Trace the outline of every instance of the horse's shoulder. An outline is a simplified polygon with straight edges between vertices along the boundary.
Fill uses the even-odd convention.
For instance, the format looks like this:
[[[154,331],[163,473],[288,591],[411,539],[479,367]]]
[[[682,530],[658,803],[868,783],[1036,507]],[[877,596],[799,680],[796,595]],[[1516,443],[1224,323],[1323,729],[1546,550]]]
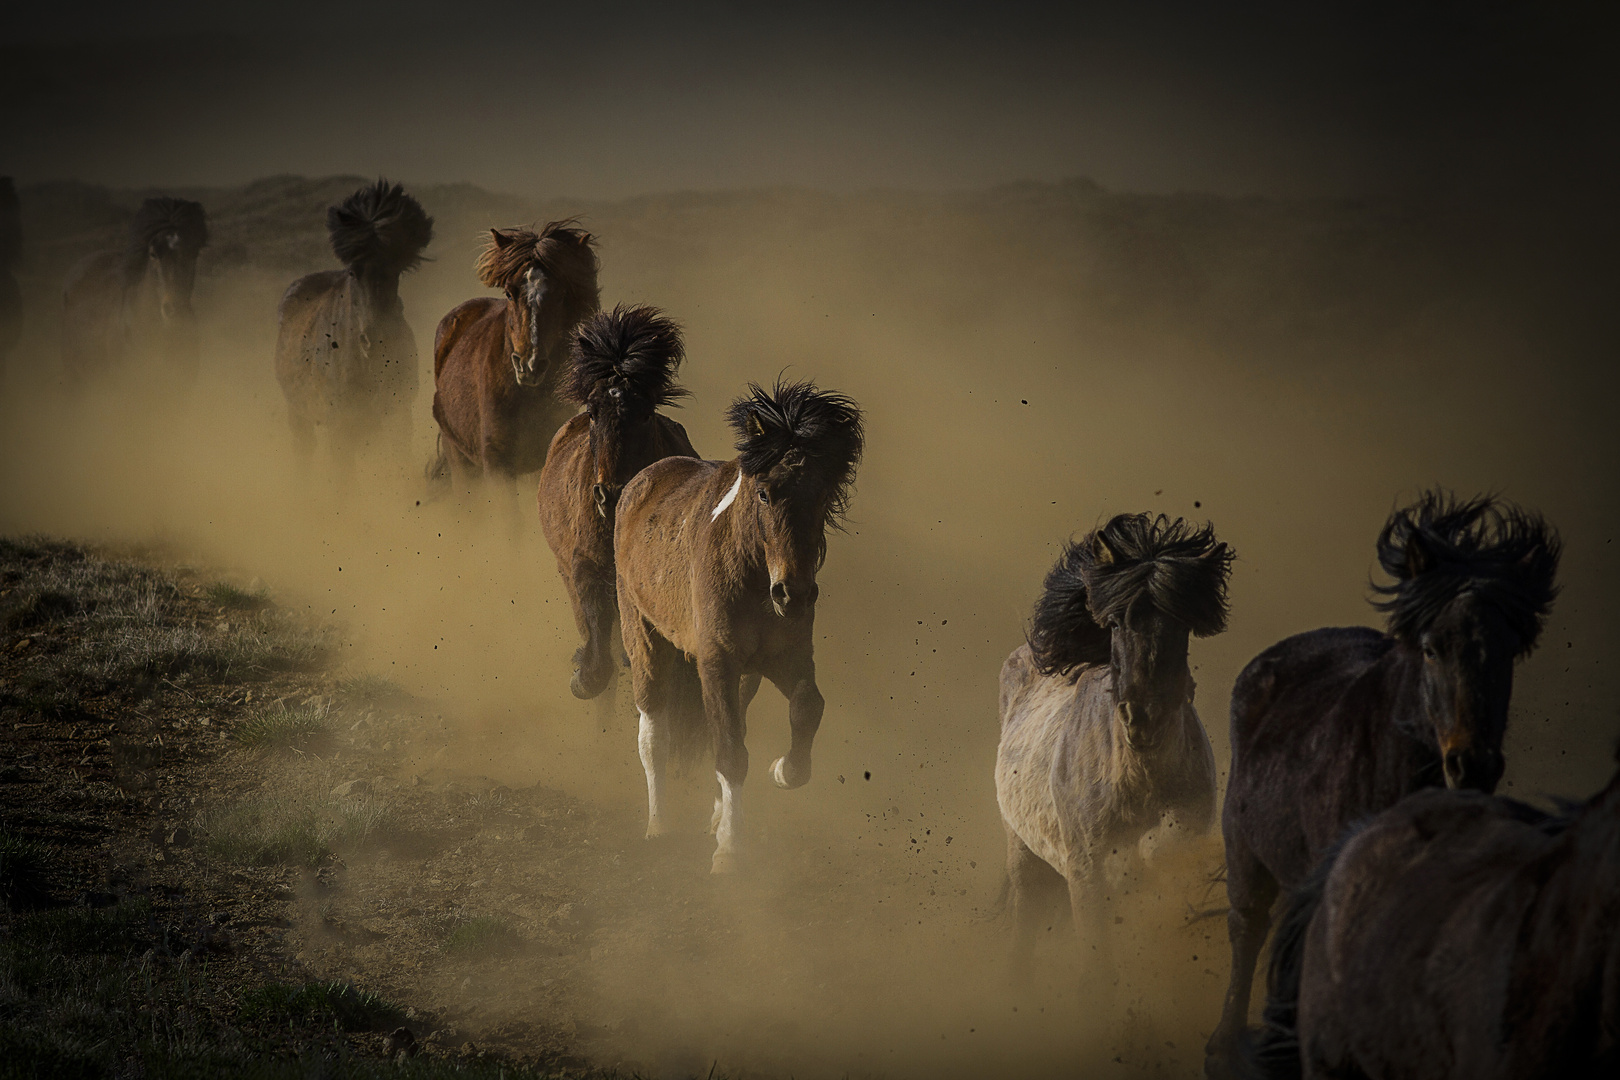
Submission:
[[[1393,643],[1386,635],[1368,627],[1320,628],[1286,638],[1263,651],[1246,665],[1233,684],[1231,714],[1234,737],[1252,729],[1285,697],[1334,695],[1389,651]],[[1321,713],[1321,709],[1313,707],[1310,712]]]

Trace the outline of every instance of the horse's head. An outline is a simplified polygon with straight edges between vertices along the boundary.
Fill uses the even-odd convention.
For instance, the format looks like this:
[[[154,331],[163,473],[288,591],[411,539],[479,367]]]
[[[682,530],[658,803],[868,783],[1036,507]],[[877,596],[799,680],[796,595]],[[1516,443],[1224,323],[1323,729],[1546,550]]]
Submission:
[[[738,436],[738,476],[730,498],[736,502],[735,512],[753,523],[768,573],[770,603],[779,617],[798,617],[812,613],[819,591],[815,578],[826,552],[826,528],[840,526],[863,447],[863,423],[859,407],[844,395],[819,391],[811,382],[778,383],[769,394],[755,384],[728,409],[728,419]]]
[[[1089,611],[1109,634],[1109,662],[1117,715],[1132,746],[1143,750],[1155,747],[1180,718],[1194,691],[1188,661],[1189,636],[1207,636],[1224,631],[1227,611],[1226,586],[1234,554],[1227,545],[1216,541],[1212,527],[1194,528],[1183,520],[1137,514],[1117,516],[1082,542],[1082,571]]]
[[[507,297],[506,344],[514,379],[520,387],[540,387],[549,370],[566,355],[570,330],[582,318],[594,312],[598,307],[597,264],[591,235],[567,222],[552,222],[539,233],[523,229],[491,230],[491,239],[476,267],[484,284],[501,289]]]
[[[1116,715],[1132,748],[1151,749],[1172,729],[1192,695],[1193,684],[1187,660],[1190,635],[1208,636],[1224,630],[1227,612],[1226,585],[1234,555],[1228,545],[1216,541],[1212,527],[1195,528],[1184,521],[1138,514],[1117,516],[1076,543],[1071,541],[1047,576],[1028,637],[1037,668],[1045,675],[1064,675],[1086,664],[1109,664]]]
[[[1533,649],[1557,589],[1554,584],[1561,542],[1541,518],[1484,497],[1460,503],[1441,491],[1425,493],[1416,505],[1393,514],[1378,539],[1379,561],[1396,583],[1375,589],[1386,598],[1377,605],[1389,614],[1390,631],[1402,647],[1421,656],[1420,690],[1425,717],[1433,732],[1448,787],[1493,791],[1505,768],[1502,746],[1512,689],[1514,661]]]
[[[595,314],[574,329],[571,364],[559,387],[559,396],[584,408],[589,420],[594,502],[600,516],[611,522],[623,484],[619,472],[627,440],[635,439],[660,406],[673,404],[688,392],[675,383],[675,372],[685,356],[680,327],[654,307],[618,305],[613,311]]]
[[[131,280],[144,277],[154,288],[159,317],[165,326],[193,319],[192,300],[198,254],[207,241],[206,218],[202,207],[198,202],[162,197],[145,200],[132,223],[125,268]]]

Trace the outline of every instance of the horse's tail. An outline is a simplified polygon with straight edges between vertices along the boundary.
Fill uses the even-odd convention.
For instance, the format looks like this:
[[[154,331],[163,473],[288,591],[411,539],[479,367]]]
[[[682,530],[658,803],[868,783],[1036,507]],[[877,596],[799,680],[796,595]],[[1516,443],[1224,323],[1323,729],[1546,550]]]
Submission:
[[[421,262],[421,253],[431,241],[433,221],[414,198],[405,193],[402,186],[379,179],[374,184],[363,187],[341,203],[328,209],[327,225],[333,250],[341,262],[352,271],[362,268],[395,275],[414,268]]]
[[[674,661],[668,689],[670,752],[672,760],[681,768],[712,766],[714,749],[713,731],[704,706],[701,681],[695,660],[681,656]]]
[[[593,417],[610,410],[622,419],[646,415],[688,394],[675,380],[676,371],[685,358],[681,327],[655,307],[619,305],[609,312],[600,312],[583,321],[574,332],[571,363],[558,388],[559,396],[579,406],[591,405]]]
[[[1298,1007],[1308,928],[1322,900],[1328,879],[1340,851],[1352,832],[1332,848],[1302,884],[1292,892],[1274,933],[1267,983],[1267,996],[1260,1025],[1239,1035],[1233,1071],[1244,1080],[1298,1080],[1303,1074],[1300,1039],[1297,1027]]]

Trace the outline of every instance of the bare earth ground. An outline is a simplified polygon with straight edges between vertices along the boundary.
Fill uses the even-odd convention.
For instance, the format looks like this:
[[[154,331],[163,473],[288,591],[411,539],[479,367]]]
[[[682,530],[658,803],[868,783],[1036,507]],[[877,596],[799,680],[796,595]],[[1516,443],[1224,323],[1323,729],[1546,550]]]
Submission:
[[[949,843],[922,820],[871,823],[898,851],[861,861],[811,842],[765,848],[741,881],[710,878],[707,839],[698,833],[648,845],[638,804],[605,811],[541,786],[511,787],[434,762],[456,759],[454,720],[381,679],[331,673],[337,630],[292,618],[254,590],[228,585],[153,552],[101,553],[52,540],[0,541],[0,835],[0,886],[7,891],[0,956],[0,1075],[370,1075],[375,1068],[497,1075],[503,1069],[686,1076],[739,1060],[754,1075],[1066,1074],[1099,1051],[1099,1028],[1062,974],[1042,994],[1002,1000],[999,925],[952,926],[973,901],[940,857]],[[1133,969],[1150,993],[1113,988],[1125,1018],[1104,1036],[1111,1065],[1133,1076],[1192,1075],[1202,1047],[1166,1015],[1202,1016],[1224,972],[1210,966],[1213,922],[1184,925],[1166,972],[1162,939],[1134,951]]]

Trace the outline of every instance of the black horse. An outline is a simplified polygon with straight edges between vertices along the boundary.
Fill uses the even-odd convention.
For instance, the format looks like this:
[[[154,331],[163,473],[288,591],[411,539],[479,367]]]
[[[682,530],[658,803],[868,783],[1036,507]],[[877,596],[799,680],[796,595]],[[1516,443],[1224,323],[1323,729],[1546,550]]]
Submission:
[[[1256,1077],[1512,1080],[1620,1077],[1620,776],[1585,806],[1556,818],[1510,799],[1470,792],[1426,791],[1412,795],[1358,830],[1295,892],[1278,925],[1264,1025],[1245,1044],[1241,1071]]]
[[[23,309],[21,291],[13,271],[20,256],[22,239],[19,202],[12,177],[0,177],[0,378],[4,375],[8,358],[20,339],[23,325]]]
[[[1368,628],[1327,628],[1289,638],[1263,652],[1242,671],[1233,688],[1230,729],[1232,760],[1223,812],[1232,968],[1223,1014],[1207,1048],[1206,1072],[1225,1076],[1228,1053],[1246,1021],[1254,965],[1269,929],[1271,908],[1280,889],[1296,886],[1349,825],[1393,805],[1425,785],[1493,791],[1504,767],[1501,749],[1512,686],[1513,662],[1532,651],[1557,590],[1554,583],[1561,547],[1557,534],[1538,516],[1484,496],[1463,502],[1434,490],[1390,517],[1377,540],[1378,562],[1394,583],[1374,588],[1388,617],[1387,634]]]

